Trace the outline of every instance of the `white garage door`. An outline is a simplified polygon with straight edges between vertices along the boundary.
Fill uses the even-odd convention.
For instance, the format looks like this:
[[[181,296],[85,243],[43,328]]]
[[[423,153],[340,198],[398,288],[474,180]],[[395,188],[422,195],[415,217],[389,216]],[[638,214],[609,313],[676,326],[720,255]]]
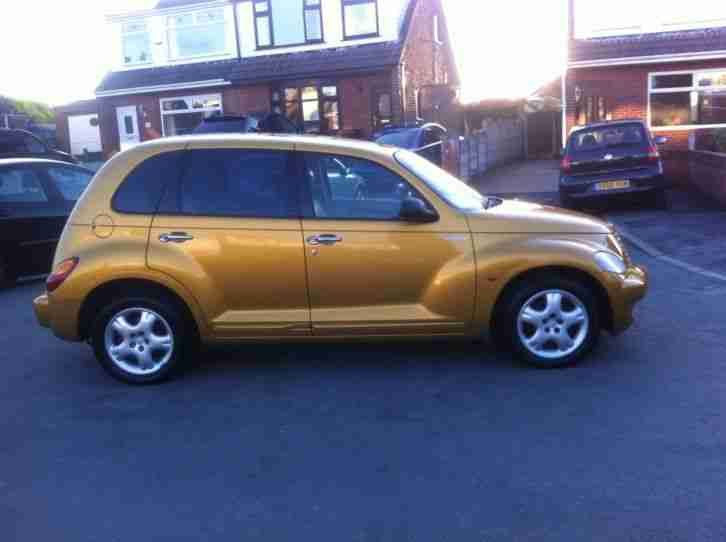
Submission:
[[[71,153],[74,155],[83,155],[84,152],[91,153],[101,152],[101,138],[97,114],[88,114],[86,115],[74,115],[68,117]]]

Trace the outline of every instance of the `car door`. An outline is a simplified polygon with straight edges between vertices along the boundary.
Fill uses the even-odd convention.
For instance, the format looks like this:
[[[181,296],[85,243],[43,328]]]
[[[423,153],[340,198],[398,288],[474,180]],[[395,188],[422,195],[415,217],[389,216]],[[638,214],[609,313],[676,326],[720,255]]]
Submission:
[[[42,175],[31,164],[17,164],[0,167],[0,254],[13,276],[20,276],[44,274],[50,271],[54,251],[60,235],[57,225],[60,204]]]
[[[338,196],[330,190],[325,166],[329,155],[316,153],[311,146],[304,155],[303,233],[307,266],[313,334],[325,336],[364,336],[458,334],[469,331],[473,313],[475,290],[473,250],[466,219],[439,201],[432,205],[433,193],[416,189],[400,174],[379,163],[348,156],[334,156],[362,175],[375,176],[376,185],[388,187],[370,196],[352,199]],[[401,201],[411,196],[423,199],[440,216],[436,222],[424,224],[403,221],[400,217]]]
[[[149,266],[174,278],[195,296],[205,312],[211,332],[219,339],[310,335],[310,323],[304,254],[297,192],[299,185],[291,145],[271,150],[263,148],[206,148],[201,144],[186,151],[180,180],[168,189],[151,227],[148,255]]]

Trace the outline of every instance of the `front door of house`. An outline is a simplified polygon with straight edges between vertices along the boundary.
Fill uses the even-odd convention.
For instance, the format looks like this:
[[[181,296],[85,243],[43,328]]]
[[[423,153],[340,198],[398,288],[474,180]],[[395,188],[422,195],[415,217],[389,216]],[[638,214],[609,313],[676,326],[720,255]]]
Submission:
[[[116,108],[120,148],[123,151],[140,143],[140,137],[137,111],[135,106],[125,106]]]

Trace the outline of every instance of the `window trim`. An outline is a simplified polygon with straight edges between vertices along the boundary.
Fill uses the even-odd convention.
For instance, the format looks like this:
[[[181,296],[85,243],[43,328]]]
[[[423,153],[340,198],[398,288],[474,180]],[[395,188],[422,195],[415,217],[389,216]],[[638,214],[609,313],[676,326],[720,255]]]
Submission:
[[[222,116],[224,113],[224,107],[222,93],[214,93],[212,94],[184,95],[164,98],[160,98],[159,100],[161,131],[163,137],[167,137],[164,124],[164,120],[165,116],[171,116],[175,114],[215,112],[218,111]],[[207,108],[191,109],[167,111],[164,110],[164,104],[169,101],[193,99],[202,97],[211,98],[211,97],[218,98],[220,104],[218,108]]]
[[[371,159],[339,153],[320,151],[295,151],[300,157],[300,164],[303,168],[299,193],[300,200],[299,207],[302,220],[350,222],[364,222],[406,224],[411,223],[401,218],[351,218],[317,217],[315,213],[313,199],[309,184],[304,171],[308,166],[308,159],[310,155],[326,156],[332,159],[341,158],[348,158],[372,163],[386,170],[395,175],[403,182],[436,214],[437,218],[433,223],[440,221],[441,217],[437,209],[422,192],[402,175],[386,165]]]
[[[726,91],[726,85],[715,85],[711,87],[698,87],[698,80],[700,75],[712,73],[726,72],[726,65],[722,68],[714,68],[690,70],[680,70],[668,71],[648,72],[647,95],[647,121],[649,129],[654,132],[665,132],[704,129],[722,128],[726,127],[726,122],[713,124],[692,124],[665,126],[653,126],[652,121],[652,108],[651,95],[656,94],[691,93],[706,89],[713,90],[721,90]],[[666,75],[686,75],[688,74],[693,75],[693,83],[691,87],[659,88],[653,88],[654,77]]]
[[[324,30],[322,12],[322,0],[316,5],[308,5],[308,0],[301,0],[302,4],[302,15],[304,35],[304,40],[301,42],[281,45],[277,45],[275,41],[274,22],[274,15],[271,0],[252,0],[253,17],[254,21],[255,44],[256,50],[263,51],[275,49],[279,49],[324,43]],[[319,16],[321,37],[318,39],[308,39],[308,33],[306,15],[308,11],[317,11]],[[260,45],[257,21],[258,18],[263,18],[267,16],[269,23],[269,37],[270,45]],[[265,2],[267,7],[264,11],[256,12],[256,3]]]
[[[148,26],[147,21],[143,19],[132,21],[122,22],[120,31],[121,35],[121,64],[125,67],[132,67],[149,65],[153,64],[153,44],[151,40],[151,33]],[[124,38],[131,35],[145,35],[148,43],[148,60],[140,61],[125,62]],[[128,23],[141,23],[145,26],[143,31],[127,32],[124,31],[124,25]]]
[[[168,15],[165,20],[166,26],[166,30],[167,52],[169,61],[173,63],[205,58],[225,56],[230,54],[227,32],[228,20],[228,15],[226,10],[222,7],[212,7],[205,9],[198,9],[194,11]],[[197,22],[197,16],[201,13],[210,11],[221,11],[223,18],[221,25],[223,26],[224,48],[222,51],[192,55],[186,55],[174,56],[172,50],[172,33],[179,28],[184,29],[192,28],[197,29],[204,27],[219,25],[219,22],[203,23],[201,24]],[[171,20],[175,17],[181,15],[192,15],[194,19],[194,23],[179,26],[171,25]]]
[[[380,37],[380,15],[379,11],[378,0],[341,0],[341,13],[343,25],[343,41],[349,41]],[[375,33],[371,33],[356,35],[348,35],[347,31],[346,16],[346,7],[350,6],[368,4],[372,3],[375,7],[376,29]]]
[[[316,87],[318,94],[318,104],[320,120],[318,122],[321,129],[317,133],[324,135],[339,134],[343,131],[343,118],[341,104],[341,95],[339,82],[334,80],[317,80],[309,81],[296,81],[282,84],[276,87],[271,88],[270,96],[271,108],[274,113],[276,107],[280,107],[280,114],[295,124],[298,128],[302,127],[304,133],[310,133],[305,131],[305,123],[302,108],[303,101],[302,96],[302,90],[307,87]],[[322,126],[324,122],[324,104],[327,102],[336,102],[338,105],[337,109],[338,121],[338,129],[322,131]],[[297,89],[299,97],[297,101],[300,106],[300,116],[296,119],[291,119],[287,117],[285,104],[288,102],[285,98],[285,89]],[[335,97],[325,96],[322,90],[325,87],[336,87],[336,93]],[[275,92],[281,96],[279,101],[274,100]]]

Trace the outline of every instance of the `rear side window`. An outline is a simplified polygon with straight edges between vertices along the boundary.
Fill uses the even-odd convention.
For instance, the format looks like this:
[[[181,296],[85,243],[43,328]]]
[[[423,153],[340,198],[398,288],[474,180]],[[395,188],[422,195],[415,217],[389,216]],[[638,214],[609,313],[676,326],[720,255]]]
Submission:
[[[92,173],[78,168],[57,166],[49,166],[46,170],[62,197],[67,201],[77,201],[88,185],[93,175]]]
[[[174,151],[156,155],[137,165],[125,179],[117,190],[112,200],[112,207],[116,212],[132,214],[154,214],[158,207],[167,182],[176,182],[179,176],[183,151]]]
[[[647,146],[649,142],[642,125],[638,124],[628,124],[624,125],[600,127],[576,131],[571,137],[570,143],[571,151],[576,153],[579,152],[598,151],[618,147]]]
[[[201,216],[268,218],[297,218],[299,214],[297,202],[298,187],[290,153],[276,150],[234,149],[197,149],[186,151],[181,180],[176,190],[169,190],[161,208],[162,213]]]

